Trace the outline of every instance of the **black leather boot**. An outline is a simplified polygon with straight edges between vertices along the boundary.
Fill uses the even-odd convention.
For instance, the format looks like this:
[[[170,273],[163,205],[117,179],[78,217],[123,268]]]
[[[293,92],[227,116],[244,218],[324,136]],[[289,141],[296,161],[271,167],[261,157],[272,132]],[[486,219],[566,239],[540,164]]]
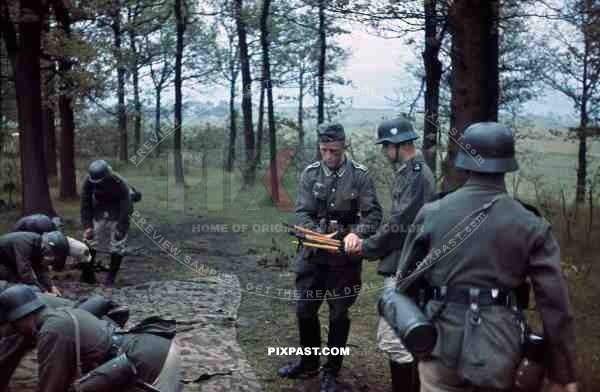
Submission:
[[[278,370],[278,376],[286,378],[298,378],[304,376],[308,377],[317,375],[319,368],[319,355],[304,355],[299,359],[290,363]],[[321,344],[320,331],[320,325],[318,316],[314,317],[306,318],[297,317],[300,340],[300,345],[303,347],[316,347],[320,348]]]
[[[419,392],[420,386],[418,373],[417,360],[409,363],[397,363],[393,361],[390,361],[390,370],[392,382],[392,392]]]
[[[112,253],[111,255],[111,259],[109,271],[106,277],[105,284],[105,286],[109,286],[109,287],[113,285],[116,278],[118,272],[120,268],[123,256],[118,254]]]
[[[96,254],[96,250],[92,248],[89,249],[91,258],[89,262],[80,264],[81,266],[81,270],[80,281],[84,283],[92,284],[96,284],[97,280],[95,274],[95,269],[96,267],[95,262]]]
[[[336,380],[338,372],[334,369],[324,366],[321,371],[320,378],[320,392],[337,392],[337,382]]]
[[[350,321],[347,316],[334,320],[330,320],[329,324],[328,347],[330,349],[335,347],[340,349],[346,346],[350,328]],[[333,370],[337,374],[342,367],[343,355],[329,355],[325,367]]]

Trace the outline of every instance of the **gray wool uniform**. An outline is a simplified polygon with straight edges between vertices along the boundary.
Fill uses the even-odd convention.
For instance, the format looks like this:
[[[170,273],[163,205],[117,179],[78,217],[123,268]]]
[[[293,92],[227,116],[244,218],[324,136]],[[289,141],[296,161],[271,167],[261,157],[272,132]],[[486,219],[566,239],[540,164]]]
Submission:
[[[548,346],[547,358],[548,378],[562,385],[575,380],[575,335],[567,285],[561,271],[559,247],[548,222],[535,215],[506,193],[504,186],[482,178],[471,178],[464,186],[439,200],[426,204],[417,215],[414,223],[424,229],[408,235],[402,252],[397,275],[402,278],[418,264],[420,269],[427,268],[422,275],[430,286],[463,289],[486,289],[490,292],[514,292],[527,278],[531,280],[535,296],[536,308],[541,317]],[[500,305],[475,306],[471,303],[429,300],[425,308],[426,314],[434,320],[438,333],[438,339],[431,358],[419,362],[422,391],[471,391],[474,387],[510,390],[521,355],[523,325],[521,311],[516,307]],[[480,208],[495,200],[484,209]],[[469,301],[476,301],[473,296]]]
[[[346,159],[342,166],[334,172],[318,161],[308,166],[301,175],[296,207],[296,219],[298,224],[315,231],[328,232],[335,230],[332,225],[337,225],[340,239],[352,232],[364,238],[374,233],[381,223],[382,211],[371,176],[365,166]],[[320,347],[320,332],[318,311],[325,298],[330,308],[330,329],[328,339],[328,347],[344,347],[347,340],[350,324],[348,309],[356,300],[361,282],[361,257],[301,247],[297,267],[296,287],[300,295],[296,308],[300,331],[300,344],[305,347]],[[336,356],[329,359],[329,365],[336,369],[341,366],[342,356]]]
[[[0,236],[0,280],[4,280],[15,283],[20,283],[37,286],[42,291],[49,291],[53,285],[49,275],[48,267],[44,266],[41,247],[42,235],[31,232],[13,232]]]
[[[382,225],[375,234],[363,241],[362,254],[368,258],[381,258],[378,268],[378,273],[384,276],[384,287],[393,286],[395,282],[393,276],[396,272],[398,260],[407,234],[412,230],[419,230],[419,228],[411,225],[420,208],[435,196],[435,177],[421,156],[416,156],[400,165],[397,171],[392,190],[392,207],[389,220]],[[387,322],[381,317],[378,324],[377,335],[378,346],[380,350],[388,354],[391,360],[397,363],[408,363],[413,361],[412,355],[408,352]]]

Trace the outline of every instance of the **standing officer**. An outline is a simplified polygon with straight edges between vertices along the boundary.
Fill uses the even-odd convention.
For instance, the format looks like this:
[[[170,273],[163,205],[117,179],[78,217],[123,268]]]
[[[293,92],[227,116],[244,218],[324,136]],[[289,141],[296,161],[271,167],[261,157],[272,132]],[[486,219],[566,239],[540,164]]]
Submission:
[[[381,258],[377,272],[384,277],[384,287],[393,287],[395,283],[394,275],[397,269],[397,264],[408,230],[417,230],[411,225],[419,209],[434,197],[435,187],[435,177],[421,156],[416,155],[413,141],[418,138],[410,121],[405,116],[382,122],[378,129],[378,137],[376,144],[383,144],[383,151],[391,164],[402,163],[397,171],[392,190],[392,208],[389,221],[383,224],[373,236],[363,240],[353,233],[348,234],[344,240],[347,252],[370,258]],[[400,341],[383,317],[379,321],[377,336],[379,349],[389,354],[392,380],[392,391],[418,391],[419,386],[416,362]]]
[[[362,237],[372,234],[380,224],[382,212],[372,180],[365,166],[352,161],[345,156],[345,133],[342,125],[335,123],[320,126],[318,131],[321,160],[309,165],[303,172],[300,179],[296,210],[297,223],[305,227],[323,233],[339,231],[342,236],[348,233],[355,233]],[[329,308],[329,324],[328,347],[344,347],[347,341],[350,325],[348,309],[355,302],[357,293],[351,291],[361,284],[361,257],[333,253],[316,249],[301,248],[297,270],[296,287],[300,294],[296,309],[301,346],[306,347],[321,347],[321,342],[318,312],[324,298],[322,292],[334,293],[327,297]],[[279,370],[280,377],[296,378],[304,374],[314,374],[319,366],[319,356],[307,355]],[[329,356],[321,375],[321,391],[336,391],[335,379],[342,365],[342,356]]]
[[[58,270],[62,269],[69,251],[68,241],[60,231],[54,231],[41,234],[29,232],[13,232],[0,236],[0,280],[5,280],[10,282],[30,284],[39,287],[42,292],[60,295],[60,291],[53,284],[49,276],[49,265]]]
[[[112,322],[99,319],[87,311],[79,309],[48,309],[29,286],[17,285],[4,290],[0,295],[0,315],[23,337],[37,344],[37,356],[39,364],[39,382],[38,391],[43,392],[61,392],[69,390],[74,381],[79,379],[82,383],[77,390],[92,391],[100,390],[121,391],[138,391],[130,384],[136,379],[153,384],[162,392],[176,391],[180,382],[177,369],[180,363],[177,345],[171,339],[151,333],[120,333]],[[135,369],[136,378],[131,372],[123,374],[123,370]]]
[[[512,390],[516,367],[520,360],[525,327],[515,292],[529,277],[534,288],[536,307],[540,314],[547,343],[547,374],[556,389],[575,391],[575,337],[567,285],[561,272],[559,247],[547,222],[533,213],[506,193],[504,173],[518,170],[514,139],[510,129],[496,122],[484,122],[471,125],[465,130],[463,149],[459,150],[455,166],[468,171],[469,179],[461,188],[443,198],[427,204],[420,211],[413,223],[424,230],[408,234],[402,253],[398,271],[400,290],[406,289],[405,283],[420,275],[431,287],[431,294],[424,311],[434,322],[438,332],[438,338],[430,359],[418,362],[422,392],[436,391]]]
[[[103,160],[95,160],[89,166],[89,173],[84,182],[81,197],[81,218],[84,229],[84,239],[89,245],[91,249],[92,262],[88,263],[82,272],[81,279],[87,283],[95,283],[94,264],[96,253],[95,247],[99,245],[110,249],[111,257],[109,272],[104,283],[108,286],[112,286],[119,271],[126,245],[127,233],[129,226],[129,216],[132,210],[131,190],[125,179],[113,171],[107,162]]]

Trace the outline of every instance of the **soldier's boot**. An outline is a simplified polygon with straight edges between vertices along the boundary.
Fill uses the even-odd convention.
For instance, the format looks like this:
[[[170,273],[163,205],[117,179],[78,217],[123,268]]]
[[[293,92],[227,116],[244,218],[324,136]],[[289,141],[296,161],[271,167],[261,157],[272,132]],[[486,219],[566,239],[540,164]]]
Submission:
[[[333,348],[339,348],[340,350],[346,346],[350,328],[350,321],[347,315],[343,316],[333,320],[330,319],[329,326],[328,344],[327,345],[330,350]],[[324,367],[332,370],[336,375],[342,367],[343,355],[339,355],[328,355],[327,362]]]
[[[107,286],[111,287],[114,283],[118,272],[120,268],[123,256],[119,254],[113,253],[111,253],[111,258],[109,271],[104,282],[105,286]]]
[[[337,392],[337,382],[336,380],[337,376],[337,372],[333,369],[327,367],[323,367],[321,371],[320,378],[320,392]]]
[[[95,267],[96,269],[95,260],[97,252],[94,248],[90,248],[90,262],[81,264],[81,270],[80,281],[84,283],[92,284],[96,284],[97,280],[95,274]]]
[[[390,367],[392,383],[392,392],[419,392],[420,386],[417,362],[413,361],[408,363],[398,363],[390,360]]]
[[[317,375],[319,370],[319,355],[303,355],[297,360],[286,365],[278,370],[278,376],[285,378],[311,377]],[[318,316],[315,317],[305,318],[298,317],[298,326],[300,338],[300,343],[302,347],[321,347],[320,330],[320,325]]]

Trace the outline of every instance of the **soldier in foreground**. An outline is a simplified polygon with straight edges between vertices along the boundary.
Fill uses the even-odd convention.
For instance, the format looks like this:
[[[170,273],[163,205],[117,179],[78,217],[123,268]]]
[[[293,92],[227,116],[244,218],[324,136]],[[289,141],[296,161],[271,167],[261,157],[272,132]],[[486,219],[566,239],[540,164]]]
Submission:
[[[327,124],[318,128],[321,160],[309,165],[301,175],[296,211],[297,223],[303,227],[323,233],[339,232],[341,238],[350,232],[362,237],[371,235],[380,224],[382,213],[373,183],[366,167],[345,157],[345,133],[341,124]],[[340,348],[346,345],[350,327],[348,309],[355,302],[357,293],[352,290],[361,284],[361,257],[301,247],[297,270],[296,287],[300,294],[296,309],[301,347],[321,347],[321,339],[318,312],[324,298],[317,295],[317,291],[338,293],[337,297],[327,297],[329,308],[329,331],[327,346]],[[305,375],[314,375],[318,371],[320,358],[315,355],[305,355],[298,360],[280,369],[278,374],[282,377],[295,378]],[[342,365],[343,356],[330,356],[321,371],[321,391],[336,391],[336,376]],[[347,295],[349,289],[352,295]]]
[[[138,391],[138,381],[147,383],[162,392],[177,391],[180,385],[178,348],[172,339],[174,332],[168,334],[164,330],[160,333],[169,337],[164,337],[154,333],[118,333],[113,323],[97,318],[85,310],[64,308],[56,310],[50,309],[43,304],[31,288],[21,285],[8,288],[0,294],[0,315],[16,329],[21,336],[37,343],[39,370],[39,392],[64,392],[74,385],[78,391],[96,391],[100,390],[123,391]]]
[[[0,392],[7,392],[8,385],[13,374],[19,365],[23,357],[31,350],[35,348],[35,342],[22,336],[9,324],[5,323],[6,320],[0,319]],[[125,323],[129,315],[128,309],[100,296],[94,296],[81,301],[77,303],[68,299],[51,295],[41,293],[37,293],[38,298],[47,308],[55,309],[66,307],[72,308],[76,307],[87,311],[99,318],[105,316],[114,321],[122,327]],[[10,286],[7,286],[0,289],[0,293]],[[0,287],[5,285],[0,280]]]
[[[395,283],[394,275],[405,238],[409,231],[416,229],[410,226],[420,208],[434,197],[435,181],[433,174],[421,156],[416,155],[413,141],[418,138],[410,121],[405,116],[382,122],[378,128],[377,144],[382,144],[383,151],[391,164],[401,163],[396,173],[392,190],[392,208],[389,221],[384,223],[373,236],[363,239],[351,232],[344,239],[346,252],[370,258],[381,258],[377,271],[384,277],[384,287],[393,287]],[[419,391],[417,363],[401,342],[384,318],[380,318],[377,333],[378,347],[389,355],[392,384],[392,391]]]
[[[576,391],[574,327],[567,286],[561,271],[559,246],[547,222],[533,213],[506,193],[504,173],[518,170],[514,139],[510,129],[496,122],[475,123],[465,130],[463,145],[469,148],[459,150],[455,166],[468,171],[469,179],[461,188],[439,200],[424,205],[413,223],[424,230],[408,234],[398,267],[399,289],[404,291],[421,276],[431,288],[425,312],[437,329],[438,337],[430,358],[418,362],[422,392],[436,391],[512,390],[517,366],[520,362],[524,337],[524,320],[514,292],[529,278],[533,284],[537,309],[541,315],[546,343],[547,374],[554,390]]]
[[[29,232],[14,232],[0,236],[0,280],[5,280],[11,282],[28,284],[36,286],[43,292],[47,292],[56,295],[60,295],[60,291],[52,282],[49,276],[49,268],[50,264],[55,269],[62,269],[69,251],[69,242],[59,230],[46,233],[40,234]]]
[[[109,286],[113,285],[121,265],[126,246],[130,215],[132,211],[131,189],[124,178],[114,172],[105,160],[96,160],[90,164],[87,176],[84,181],[81,196],[81,219],[84,230],[83,238],[90,246],[92,260],[82,272],[81,280],[86,283],[96,283],[96,278],[94,272],[96,255],[98,246],[103,247],[110,250],[111,256],[109,271],[103,284]]]

